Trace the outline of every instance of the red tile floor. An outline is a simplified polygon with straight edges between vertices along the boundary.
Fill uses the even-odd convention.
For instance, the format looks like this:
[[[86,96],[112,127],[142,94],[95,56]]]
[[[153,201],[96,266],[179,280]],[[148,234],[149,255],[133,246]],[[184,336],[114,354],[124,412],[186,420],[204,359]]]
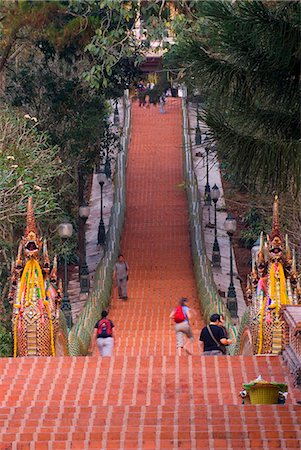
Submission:
[[[245,449],[300,448],[301,407],[295,404],[301,395],[291,384],[289,375],[280,357],[201,357],[195,343],[193,356],[176,356],[174,331],[168,317],[179,296],[188,296],[196,314],[194,329],[196,337],[202,325],[192,266],[187,219],[187,203],[183,185],[181,150],[182,141],[180,99],[168,99],[165,114],[160,114],[157,108],[139,108],[137,104],[133,104],[132,130],[127,169],[127,210],[121,249],[130,265],[129,301],[118,300],[115,287],[112,297],[110,315],[115,323],[118,339],[113,358],[103,360],[96,355],[87,357],[0,359],[0,450],[119,449],[226,449],[231,450]],[[238,396],[242,383],[255,378],[260,374],[266,379],[289,382],[290,388],[289,398],[286,405],[243,406]]]

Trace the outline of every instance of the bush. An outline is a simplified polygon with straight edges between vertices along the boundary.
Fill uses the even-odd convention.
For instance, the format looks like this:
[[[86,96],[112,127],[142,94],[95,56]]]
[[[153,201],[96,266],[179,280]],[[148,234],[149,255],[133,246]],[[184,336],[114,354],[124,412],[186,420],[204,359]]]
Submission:
[[[261,232],[265,229],[266,225],[262,214],[258,208],[252,207],[244,216],[242,222],[247,228],[241,231],[240,236],[240,242],[242,246],[251,249],[254,244],[258,238]]]
[[[6,329],[1,323],[0,325],[0,357],[11,357],[12,355],[12,336],[11,332]]]

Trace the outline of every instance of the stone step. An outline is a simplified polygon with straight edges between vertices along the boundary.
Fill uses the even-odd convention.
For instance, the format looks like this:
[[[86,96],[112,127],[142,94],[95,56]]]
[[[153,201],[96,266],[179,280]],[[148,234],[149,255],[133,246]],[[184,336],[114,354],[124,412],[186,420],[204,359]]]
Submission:
[[[265,405],[249,406],[245,405],[212,407],[211,405],[197,404],[178,404],[176,408],[148,407],[144,406],[138,407],[123,406],[119,407],[102,407],[98,405],[88,408],[84,406],[71,409],[62,407],[55,409],[46,407],[40,411],[35,408],[21,409],[9,408],[5,410],[12,420],[12,425],[1,425],[0,449],[17,448],[77,449],[125,448],[129,449],[160,448],[228,448],[232,449],[245,448],[283,448],[284,440],[286,448],[300,448],[301,431],[299,425],[301,417],[301,407],[291,405]],[[19,420],[17,415],[18,411],[25,419]],[[185,421],[182,415],[185,408]]]
[[[108,358],[96,357],[80,357],[0,359],[0,407],[9,407],[34,406],[57,407],[60,403],[64,407],[91,406],[95,403],[103,406],[142,405],[152,405],[165,407],[192,402],[197,404],[224,405],[239,405],[241,401],[239,394],[242,388],[242,384],[250,381],[260,375],[268,381],[288,382],[289,386],[288,403],[293,404],[300,399],[300,392],[295,389],[280,357],[238,357],[158,356],[143,357],[131,356],[115,356]]]

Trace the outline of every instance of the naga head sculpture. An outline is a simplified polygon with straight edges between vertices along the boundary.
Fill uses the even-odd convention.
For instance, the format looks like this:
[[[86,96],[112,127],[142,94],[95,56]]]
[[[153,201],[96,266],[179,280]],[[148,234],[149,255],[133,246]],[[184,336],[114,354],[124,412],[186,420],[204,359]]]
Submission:
[[[256,261],[258,276],[259,278],[263,278],[267,273],[267,263],[265,257],[264,247],[264,243],[263,232],[261,232],[260,239],[260,244],[259,251],[257,257],[257,263]]]
[[[33,258],[37,259],[40,251],[42,247],[42,239],[38,235],[33,208],[32,197],[29,197],[28,201],[27,212],[27,224],[24,237],[22,239],[22,243],[24,250],[25,257],[28,259]]]
[[[279,221],[279,202],[277,194],[275,197],[273,208],[273,222],[271,234],[268,238],[268,248],[269,258],[271,262],[280,262],[283,258],[283,239],[280,232]]]

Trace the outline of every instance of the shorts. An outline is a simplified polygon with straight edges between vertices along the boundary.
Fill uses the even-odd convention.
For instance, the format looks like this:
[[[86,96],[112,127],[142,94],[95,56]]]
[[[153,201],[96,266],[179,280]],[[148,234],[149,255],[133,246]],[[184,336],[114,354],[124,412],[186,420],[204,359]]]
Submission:
[[[188,322],[185,321],[180,323],[175,324],[176,338],[176,342],[177,348],[182,347],[184,347],[184,335],[186,335],[189,339],[193,340],[193,336],[191,328]]]
[[[218,350],[210,350],[212,351],[207,351],[203,352],[203,356],[221,356],[219,355],[223,356],[224,355],[222,351]]]
[[[113,349],[114,345],[114,340],[112,337],[109,337],[105,338],[97,338],[96,343],[99,350],[100,355],[103,357],[110,357],[112,354]]]

